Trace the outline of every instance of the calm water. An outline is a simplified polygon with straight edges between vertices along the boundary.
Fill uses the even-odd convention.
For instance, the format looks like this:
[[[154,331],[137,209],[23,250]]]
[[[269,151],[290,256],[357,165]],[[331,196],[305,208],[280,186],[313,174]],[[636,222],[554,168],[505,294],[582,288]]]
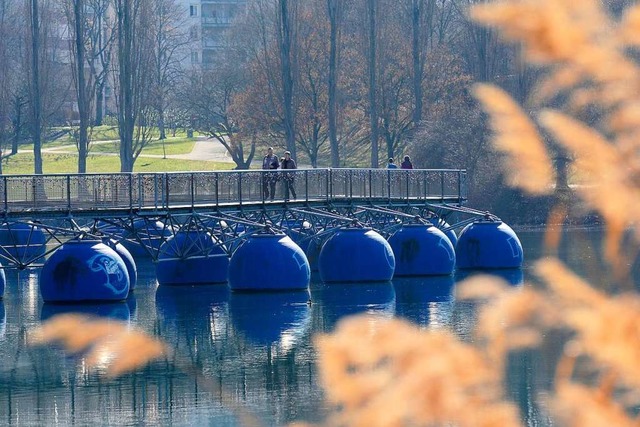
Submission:
[[[425,328],[448,328],[465,340],[471,339],[477,311],[472,303],[456,301],[454,278],[392,280],[389,284],[336,285],[324,286],[315,277],[311,286],[311,306],[305,294],[230,294],[224,286],[206,286],[190,288],[158,287],[151,262],[138,261],[139,280],[136,290],[126,303],[76,308],[126,321],[132,326],[160,337],[176,350],[171,359],[155,363],[135,373],[111,380],[85,368],[81,357],[69,357],[58,349],[25,346],[25,333],[55,313],[72,309],[42,304],[38,288],[38,270],[8,271],[5,295],[0,305],[0,425],[171,425],[237,425],[236,408],[256,415],[266,425],[283,425],[297,420],[319,421],[324,414],[323,395],[318,382],[312,338],[315,333],[332,331],[340,317],[365,311],[406,318]],[[558,348],[545,348],[514,354],[509,361],[507,393],[520,405],[525,425],[551,425],[534,398],[549,385],[553,367],[544,361],[554,357]],[[593,230],[566,231],[560,255],[574,268],[598,282],[602,273],[596,253],[601,232]],[[510,273],[508,279],[516,284],[529,275],[528,262],[541,256],[542,233],[538,231],[519,231],[527,262],[522,272]]]

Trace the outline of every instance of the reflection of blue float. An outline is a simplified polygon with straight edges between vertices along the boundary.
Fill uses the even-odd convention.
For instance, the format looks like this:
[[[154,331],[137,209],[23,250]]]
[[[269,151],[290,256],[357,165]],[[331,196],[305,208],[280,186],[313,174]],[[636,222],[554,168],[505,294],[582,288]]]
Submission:
[[[307,289],[310,281],[310,269],[308,261],[302,249],[287,236],[283,234],[256,234],[249,237],[232,255],[229,266],[229,285],[232,290],[278,290]]]
[[[4,338],[6,331],[6,314],[4,306],[4,304],[1,299],[0,302],[0,338]]]
[[[440,217],[435,216],[428,219],[430,222],[439,229],[444,232],[444,233],[449,239],[454,247],[457,245],[458,237],[453,229],[449,228],[450,224]]]
[[[455,249],[445,234],[434,226],[429,226],[420,224],[405,225],[389,237],[389,243],[393,251],[396,263],[394,276],[448,275],[452,273],[455,267]]]
[[[454,302],[454,280],[453,275],[416,278],[394,278],[393,283],[396,296],[396,315],[407,319],[419,325],[434,325],[443,326],[448,324],[453,314]]]
[[[516,286],[521,286],[524,282],[524,274],[522,268],[513,268],[509,269],[489,269],[485,270],[481,269],[469,270],[471,269],[460,270],[456,270],[455,279],[458,282],[476,275],[483,274],[497,276],[504,280],[511,285]]]
[[[56,315],[69,313],[90,315],[128,322],[131,315],[129,305],[125,302],[112,302],[108,303],[80,304],[60,304],[44,303],[41,310],[41,320],[45,321]]]
[[[388,316],[393,316],[395,309],[395,294],[393,285],[389,282],[362,282],[358,283],[339,283],[321,284],[311,287],[312,302],[319,304],[323,319],[327,326],[325,330],[333,328],[338,320],[345,316],[364,313],[377,314]]]
[[[522,266],[523,260],[523,251],[522,246],[515,232],[506,224],[498,220],[480,220],[467,225],[460,234],[456,247],[457,267],[462,269],[475,268],[517,268]]]
[[[46,235],[42,229],[33,225],[22,223],[14,223],[10,224],[3,224],[0,228],[0,255],[8,256],[24,262],[25,261],[32,260],[43,255],[46,251]]]
[[[2,264],[0,264],[0,300],[2,300],[4,293],[6,282],[6,277],[4,269],[2,266]]]
[[[103,238],[103,242],[117,253],[122,259],[125,264],[127,271],[129,275],[129,280],[130,284],[129,289],[130,292],[134,290],[137,283],[137,267],[135,262],[130,252],[121,244],[114,240],[107,238]]]
[[[120,255],[99,240],[72,240],[65,243],[57,250],[51,256],[45,263],[40,274],[40,291],[44,302],[73,302],[112,301],[125,300],[129,291],[129,278],[126,266]]]
[[[243,335],[249,342],[259,345],[270,345],[278,342],[287,349],[296,345],[298,340],[303,336],[309,326],[310,320],[309,292],[304,291],[258,293],[232,293],[229,300],[230,317],[235,329]]]
[[[203,231],[191,230],[189,231],[180,231],[166,241],[160,248],[156,265],[156,273],[159,285],[185,285],[215,283],[223,283],[227,282],[229,258],[223,246],[210,233]]]
[[[368,228],[357,228],[341,228],[330,238],[326,241],[321,250],[318,262],[319,270],[322,281],[327,282],[361,282],[388,281],[392,278],[395,267],[395,258],[390,245],[380,234]]]
[[[155,296],[156,307],[162,327],[171,329],[176,339],[198,337],[209,340],[223,334],[227,317],[227,307],[229,296],[229,288],[224,285],[202,285],[198,286],[161,286],[157,288]],[[205,341],[201,341],[199,345],[204,345]]]

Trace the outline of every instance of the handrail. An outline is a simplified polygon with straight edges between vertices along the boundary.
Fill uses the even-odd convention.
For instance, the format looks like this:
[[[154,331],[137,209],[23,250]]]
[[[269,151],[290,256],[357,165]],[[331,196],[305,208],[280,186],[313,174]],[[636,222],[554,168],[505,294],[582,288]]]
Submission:
[[[379,200],[398,202],[421,200],[436,202],[462,203],[466,198],[466,171],[461,169],[358,169],[342,168],[304,169],[292,170],[261,170],[141,173],[16,175],[4,175],[2,180],[3,214],[32,212],[93,212],[111,209],[135,210],[140,209],[160,209],[209,207],[272,203],[266,192],[275,189],[275,202],[286,202],[286,183],[295,186],[297,201],[306,202],[358,201]]]

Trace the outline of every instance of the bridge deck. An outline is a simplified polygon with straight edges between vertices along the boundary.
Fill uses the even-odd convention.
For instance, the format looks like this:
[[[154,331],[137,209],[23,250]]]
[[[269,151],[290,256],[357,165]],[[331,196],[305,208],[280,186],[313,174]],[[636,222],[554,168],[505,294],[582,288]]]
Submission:
[[[230,210],[287,204],[368,203],[423,203],[462,204],[466,201],[466,172],[462,170],[440,169],[405,170],[369,169],[300,169],[284,171],[265,171],[259,170],[237,171],[165,173],[97,174],[13,175],[5,175],[0,182],[0,210],[6,218],[33,218],[63,216],[86,216],[112,214],[155,212],[159,211]],[[275,183],[276,195],[275,200],[265,199],[264,188]],[[285,200],[286,185],[294,185],[298,199]]]

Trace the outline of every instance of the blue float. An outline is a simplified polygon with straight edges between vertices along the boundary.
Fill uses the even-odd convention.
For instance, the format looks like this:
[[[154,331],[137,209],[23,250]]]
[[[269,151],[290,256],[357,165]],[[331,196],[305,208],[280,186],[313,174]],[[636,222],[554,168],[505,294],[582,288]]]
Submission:
[[[463,269],[484,268],[482,269],[516,268],[521,267],[523,262],[523,249],[518,237],[508,225],[499,220],[490,218],[473,222],[465,227],[460,234],[456,248],[457,267]]]
[[[228,274],[229,258],[224,246],[208,232],[195,230],[185,230],[177,233],[160,246],[156,269],[156,276],[160,285],[188,285],[222,283],[226,283]]]
[[[124,300],[127,296],[129,291],[129,277],[125,263],[117,253],[99,240],[72,240],[65,243],[57,250],[51,256],[45,263],[40,274],[40,291],[44,302],[62,303],[67,302],[83,302],[116,301]]]
[[[388,281],[393,277],[395,266],[395,260],[392,248],[386,240],[378,233],[369,228],[347,227],[339,229],[331,238],[326,241],[321,250],[318,261],[319,272],[323,282],[365,282]]]
[[[428,219],[433,225],[439,229],[444,232],[444,233],[449,239],[454,247],[456,246],[458,240],[458,236],[457,236],[455,231],[451,228],[450,224],[443,219],[436,216],[434,216]]]
[[[0,227],[0,245],[2,248],[2,254],[24,262],[35,259],[43,255],[46,251],[46,236],[43,230],[37,226],[24,223],[14,223],[10,224],[6,223]]]
[[[396,315],[409,320],[418,325],[437,327],[445,327],[451,324],[455,302],[454,292],[455,284],[453,274],[444,276],[434,276],[419,278],[394,278],[393,283],[396,296]]]
[[[310,318],[309,293],[306,289],[302,291],[259,293],[232,293],[229,299],[229,313],[235,330],[249,342],[255,345],[266,346],[279,343],[286,352],[297,344],[310,325]]]
[[[114,234],[125,247],[135,258],[140,257],[150,257],[154,252],[159,250],[160,246],[173,234],[172,229],[161,221],[157,220],[154,221],[141,218],[136,218],[132,224],[132,229],[115,229]]]
[[[123,245],[112,239],[108,238],[103,238],[103,242],[117,253],[122,259],[125,264],[127,271],[129,275],[129,281],[130,283],[129,292],[132,292],[137,284],[137,267],[134,259],[130,252]]]
[[[307,289],[310,281],[310,269],[308,261],[302,249],[283,233],[273,234],[265,233],[252,235],[233,253],[229,265],[229,287],[235,291],[261,291]]]
[[[411,276],[450,275],[455,269],[455,250],[449,239],[444,233],[434,226],[418,224],[405,225],[393,234],[388,240],[394,254],[396,263],[394,276]]]

